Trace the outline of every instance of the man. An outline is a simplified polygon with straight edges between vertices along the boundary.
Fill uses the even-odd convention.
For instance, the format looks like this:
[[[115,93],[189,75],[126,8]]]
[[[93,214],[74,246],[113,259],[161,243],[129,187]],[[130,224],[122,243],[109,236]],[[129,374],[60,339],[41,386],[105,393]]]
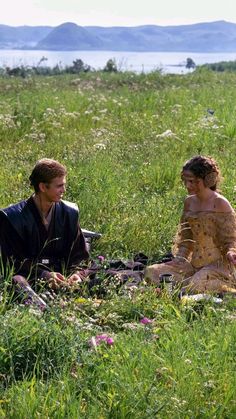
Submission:
[[[51,288],[56,289],[61,287],[74,288],[81,280],[82,276],[79,270],[80,262],[88,258],[88,253],[83,235],[78,221],[79,213],[76,205],[62,200],[66,187],[66,168],[57,161],[45,158],[37,162],[29,178],[35,192],[30,198],[8,207],[0,211],[0,241],[3,264],[5,274],[9,268],[13,269],[13,281],[21,288],[28,287],[29,283],[34,287],[36,279],[45,279]]]

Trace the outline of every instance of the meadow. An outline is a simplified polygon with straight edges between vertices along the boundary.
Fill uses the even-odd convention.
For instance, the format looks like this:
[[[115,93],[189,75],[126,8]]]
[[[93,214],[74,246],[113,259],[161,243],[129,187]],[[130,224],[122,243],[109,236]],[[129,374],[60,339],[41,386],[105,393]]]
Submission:
[[[223,178],[221,190],[236,210],[235,192],[236,178],[236,73],[215,73],[205,68],[186,75],[163,75],[158,71],[148,74],[94,72],[72,75],[19,78],[0,78],[0,139],[1,145],[0,200],[2,208],[31,195],[28,178],[35,161],[43,157],[56,158],[68,168],[66,199],[78,203],[81,227],[102,233],[102,237],[93,244],[91,256],[95,261],[101,254],[105,258],[132,258],[138,251],[146,254],[150,261],[157,260],[171,248],[186,193],[181,182],[180,174],[183,163],[195,154],[212,155],[219,163]],[[131,289],[125,286],[117,288],[112,281],[107,286],[106,297],[86,295],[86,291],[68,296],[58,295],[48,311],[41,313],[34,309],[14,302],[8,290],[9,277],[1,281],[0,380],[0,418],[116,418],[234,418],[236,414],[235,386],[236,330],[235,300],[229,296],[219,305],[211,301],[199,304],[189,304],[165,293],[160,297],[152,286],[147,286]]]

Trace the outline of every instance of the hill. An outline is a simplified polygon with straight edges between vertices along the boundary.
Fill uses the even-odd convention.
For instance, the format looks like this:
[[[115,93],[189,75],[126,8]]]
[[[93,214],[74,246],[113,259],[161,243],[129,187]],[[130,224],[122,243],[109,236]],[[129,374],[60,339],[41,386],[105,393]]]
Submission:
[[[49,26],[34,26],[36,27],[29,26],[25,26],[13,27],[6,25],[0,24],[0,49],[19,49],[27,47],[31,48],[37,45],[37,43],[49,33],[50,33],[53,28]]]
[[[143,52],[147,51],[200,52],[232,52],[236,51],[236,24],[224,21],[215,21],[217,22],[200,23],[188,25],[172,26],[166,26],[148,25],[133,27],[109,27],[89,26],[83,27],[71,22],[64,23],[56,27],[43,26],[35,27],[26,26],[16,27],[12,27],[5,25],[0,25],[0,49],[8,48],[15,49],[72,50],[101,50],[124,51],[139,51]]]
[[[37,49],[56,50],[75,50],[79,49],[82,50],[99,49],[102,47],[102,43],[100,39],[95,34],[91,33],[86,29],[73,23],[65,23],[55,28],[43,39],[37,44]]]

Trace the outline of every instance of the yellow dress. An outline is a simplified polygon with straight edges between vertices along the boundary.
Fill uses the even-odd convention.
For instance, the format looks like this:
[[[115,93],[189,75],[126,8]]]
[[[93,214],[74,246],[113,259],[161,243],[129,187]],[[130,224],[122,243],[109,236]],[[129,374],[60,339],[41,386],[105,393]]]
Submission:
[[[173,252],[176,257],[177,263],[172,266],[167,263],[156,264],[148,266],[145,271],[145,278],[148,282],[155,283],[159,283],[159,276],[164,273],[169,273],[173,274],[176,282],[183,282],[191,292],[203,292],[208,291],[217,292],[230,291],[236,293],[236,271],[232,263],[228,261],[226,255],[229,250],[236,250],[236,216],[234,211],[228,212],[200,211],[187,211],[183,213],[177,235]]]

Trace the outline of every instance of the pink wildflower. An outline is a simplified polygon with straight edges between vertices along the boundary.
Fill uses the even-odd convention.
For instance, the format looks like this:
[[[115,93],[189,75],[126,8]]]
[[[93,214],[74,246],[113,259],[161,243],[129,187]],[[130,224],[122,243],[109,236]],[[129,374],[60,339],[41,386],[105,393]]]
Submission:
[[[101,255],[99,255],[98,258],[101,263],[103,263],[105,261],[105,257]]]
[[[109,345],[110,346],[114,344],[114,339],[112,337],[108,337],[106,341],[107,345]]]
[[[143,317],[140,321],[140,323],[144,324],[144,325],[152,323],[152,320],[146,317]]]
[[[106,342],[108,338],[108,335],[104,334],[100,335],[97,335],[95,338],[98,345],[101,341],[105,341]]]
[[[103,342],[109,346],[112,346],[114,343],[114,339],[108,335],[106,334],[103,334],[99,335],[95,336],[97,337],[92,337],[89,342],[90,346],[96,349],[98,345],[99,345]]]

